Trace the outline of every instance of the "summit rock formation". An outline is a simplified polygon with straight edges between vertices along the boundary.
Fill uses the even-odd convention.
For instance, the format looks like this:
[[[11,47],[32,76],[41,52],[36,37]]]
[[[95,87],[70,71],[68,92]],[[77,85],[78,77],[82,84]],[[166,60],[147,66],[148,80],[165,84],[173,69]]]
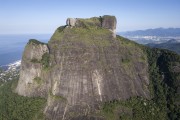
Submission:
[[[16,90],[19,95],[31,97],[43,97],[47,99],[47,103],[44,109],[44,113],[47,119],[54,120],[78,120],[82,119],[86,120],[89,119],[100,120],[106,119],[98,114],[102,104],[109,101],[118,100],[124,100],[138,96],[147,99],[151,98],[150,92],[148,88],[149,84],[148,61],[147,56],[142,49],[135,44],[127,42],[121,36],[115,36],[116,24],[116,20],[115,16],[110,16],[106,15],[101,17],[95,17],[86,19],[76,18],[78,19],[70,18],[66,20],[67,25],[59,27],[52,36],[47,45],[36,40],[30,40],[28,44],[26,45],[23,56],[22,61],[20,76]]]
[[[116,27],[117,21],[115,16],[104,15],[104,16],[97,18],[93,17],[95,18],[90,18],[95,20],[93,21],[88,21],[87,19],[86,24],[91,25],[95,24],[94,25],[96,26],[108,29],[114,34],[112,34],[114,38],[115,36],[116,38]],[[80,27],[81,25],[81,27],[85,24],[82,24],[82,19],[78,18],[68,18],[66,21],[66,25],[69,26],[73,27],[77,26],[75,27]]]

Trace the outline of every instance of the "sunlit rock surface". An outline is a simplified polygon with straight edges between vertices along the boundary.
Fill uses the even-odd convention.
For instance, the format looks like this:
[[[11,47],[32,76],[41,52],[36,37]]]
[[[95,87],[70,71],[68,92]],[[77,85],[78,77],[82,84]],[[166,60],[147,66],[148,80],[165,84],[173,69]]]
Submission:
[[[35,96],[47,97],[47,104],[44,110],[47,119],[60,120],[58,119],[67,120],[72,119],[76,120],[83,119],[104,119],[101,117],[94,114],[100,109],[101,103],[114,100],[124,100],[134,96],[141,96],[145,98],[150,98],[148,87],[149,83],[147,57],[139,47],[134,44],[123,42],[124,38],[116,37],[112,33],[116,28],[116,18],[113,16],[104,16],[102,17],[95,17],[87,19],[78,19],[72,23],[71,19],[67,19],[67,25],[72,27],[67,27],[63,26],[58,28],[53,35],[47,45],[42,43],[34,42],[29,42],[24,51],[21,68],[20,77],[16,91],[20,95],[32,97]],[[48,57],[43,57],[45,53]]]

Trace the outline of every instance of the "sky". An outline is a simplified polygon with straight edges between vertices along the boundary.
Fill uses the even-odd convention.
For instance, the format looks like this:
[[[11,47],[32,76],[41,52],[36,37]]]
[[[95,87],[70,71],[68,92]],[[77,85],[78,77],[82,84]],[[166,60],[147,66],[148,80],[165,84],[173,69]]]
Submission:
[[[166,28],[173,27],[180,27],[180,0],[0,0],[0,34],[52,34],[55,30],[58,27],[66,24],[66,20],[68,17],[73,18],[88,18],[96,16],[97,17],[105,15],[112,15],[116,16],[117,20],[117,32],[137,30],[145,29],[162,27]]]

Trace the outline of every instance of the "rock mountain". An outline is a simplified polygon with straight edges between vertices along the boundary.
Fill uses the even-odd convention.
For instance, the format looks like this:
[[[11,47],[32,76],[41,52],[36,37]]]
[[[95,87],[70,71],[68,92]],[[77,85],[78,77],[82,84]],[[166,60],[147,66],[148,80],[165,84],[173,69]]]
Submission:
[[[143,98],[149,100],[153,97],[149,88],[151,81],[149,70],[149,60],[146,53],[141,46],[127,40],[115,34],[117,22],[115,16],[106,15],[101,17],[95,17],[86,19],[76,18],[68,18],[65,26],[58,27],[47,44],[38,41],[32,38],[26,45],[23,55],[19,81],[15,90],[19,95],[30,97],[42,97],[47,99],[47,103],[43,111],[46,119],[55,120],[77,120],[86,119],[103,120],[107,117],[100,115],[100,111],[103,104],[110,101],[118,100],[118,101],[127,99],[138,96]]]

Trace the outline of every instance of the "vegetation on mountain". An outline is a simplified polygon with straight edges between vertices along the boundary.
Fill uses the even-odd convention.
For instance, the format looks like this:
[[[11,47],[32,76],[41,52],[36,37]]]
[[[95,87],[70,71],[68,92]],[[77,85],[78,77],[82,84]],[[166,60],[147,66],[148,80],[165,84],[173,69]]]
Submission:
[[[32,61],[30,62],[35,63],[40,63],[40,61],[38,59],[34,58],[30,60]]]
[[[30,39],[28,43],[29,44],[38,44],[36,45],[43,44],[41,45],[47,44],[42,42],[41,42],[35,39]]]
[[[17,82],[17,80],[19,79],[15,78],[11,81],[7,81],[9,82],[3,83],[0,87],[0,120],[40,120],[44,119],[43,110],[45,106],[46,100],[42,98],[32,98],[20,96],[13,92],[13,89],[15,89]]]
[[[42,55],[41,64],[42,64],[44,69],[48,69],[50,60],[50,57],[48,53],[47,52]]]
[[[139,97],[133,97],[126,101],[120,101],[116,100],[108,102],[105,103],[102,108],[102,112],[105,117],[109,120],[123,119],[144,120],[142,119],[150,120],[169,119],[174,120],[178,120],[180,117],[180,106],[179,108],[180,102],[180,90],[179,92],[180,84],[180,68],[179,70],[180,62],[180,56],[174,53],[167,50],[155,49],[153,49],[139,45],[143,50],[144,48],[144,52],[147,53],[149,64],[149,68],[150,82],[149,88],[151,91],[151,99],[146,99]]]
[[[167,49],[175,52],[179,54],[180,54],[180,42],[176,42],[176,40],[169,40],[169,41],[162,43],[158,44],[152,43],[147,44],[147,46],[149,46],[155,48]]]

